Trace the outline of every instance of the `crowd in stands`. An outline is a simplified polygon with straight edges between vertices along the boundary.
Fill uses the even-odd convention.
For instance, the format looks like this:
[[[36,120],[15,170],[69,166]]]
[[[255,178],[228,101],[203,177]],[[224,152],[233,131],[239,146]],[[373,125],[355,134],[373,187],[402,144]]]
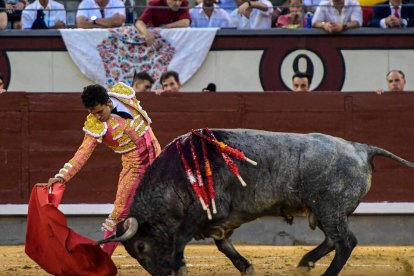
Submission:
[[[386,75],[387,86],[388,84],[387,90],[380,88],[373,91],[378,94],[382,94],[386,91],[391,92],[404,92],[406,83],[405,74],[400,70],[390,70]],[[165,92],[180,92],[181,85],[178,72],[173,71],[166,71],[161,75],[160,80],[161,87],[154,91],[158,95]],[[132,87],[136,93],[150,92],[154,82],[150,75],[146,72],[140,72],[134,74]],[[311,92],[311,78],[307,73],[297,72],[292,75],[292,92]],[[217,92],[216,84],[210,83],[200,91],[205,92]]]
[[[365,26],[384,28],[402,28],[414,26],[414,6],[401,0],[391,0],[377,4],[370,9],[361,6],[358,0],[281,0],[283,5],[276,6],[268,0],[227,0],[216,2],[219,0],[196,0],[195,6],[190,9],[188,0],[149,0],[147,6],[134,23],[136,27],[144,36],[149,47],[154,47],[155,35],[152,28],[212,27],[246,29],[267,29],[272,27],[285,28],[296,28],[305,27],[310,21],[311,27],[323,29],[327,32],[337,33],[349,29]],[[0,0],[0,29],[8,28],[15,29],[57,29],[67,27],[66,14],[64,5],[54,0],[39,0],[29,3],[25,0]],[[123,0],[82,0],[79,5],[76,16],[76,27],[81,28],[105,28],[118,27],[126,24],[128,17],[127,9]],[[155,91],[158,95],[164,92],[178,92],[181,86],[178,74],[173,71],[167,71],[160,78],[160,88]],[[133,81],[133,87],[136,92],[150,91],[154,83],[151,77],[145,72],[135,74]],[[387,78],[389,91],[404,91],[405,77],[401,71],[393,70],[388,73]],[[292,77],[292,91],[305,92],[310,91],[311,79],[306,74],[298,73]],[[215,84],[210,84],[202,91],[216,91]],[[2,85],[3,81],[0,77],[0,93],[5,92]],[[377,89],[377,94],[382,94],[385,90]]]
[[[137,2],[129,0],[82,0],[78,7],[75,23],[77,28],[106,28],[117,27],[127,24],[134,24],[145,35],[147,42],[151,42],[154,38],[151,32],[146,32],[148,27],[172,28],[189,27],[210,27],[248,29],[293,28],[310,27],[323,29],[328,32],[341,32],[347,29],[358,28],[363,26],[383,28],[402,28],[414,26],[414,6],[401,0],[392,0],[378,3],[373,6],[361,6],[358,0],[272,0],[273,2],[266,0],[196,0],[191,6],[187,0],[147,0],[146,7],[140,15],[134,13]],[[0,29],[35,29],[64,28],[68,26],[66,13],[64,5],[54,0],[36,0],[30,3],[26,0],[0,0]]]
[[[133,79],[132,86],[133,90],[137,93],[154,92],[159,95],[165,92],[171,92],[173,93],[180,92],[181,85],[179,75],[176,71],[167,71],[162,74],[160,78],[160,87],[155,90],[151,90],[154,84],[154,80],[152,78],[147,72],[143,71],[144,72],[135,72]],[[386,90],[381,88],[374,90],[378,94],[382,94],[386,91],[391,92],[404,92],[406,83],[405,74],[400,70],[392,70],[387,73],[386,78],[388,89]],[[311,92],[310,85],[311,87],[311,78],[308,74],[301,72],[296,72],[292,77],[292,92]],[[210,83],[204,88],[202,88],[201,92],[216,92],[217,90],[216,84]],[[0,94],[6,92],[4,78],[0,72]]]

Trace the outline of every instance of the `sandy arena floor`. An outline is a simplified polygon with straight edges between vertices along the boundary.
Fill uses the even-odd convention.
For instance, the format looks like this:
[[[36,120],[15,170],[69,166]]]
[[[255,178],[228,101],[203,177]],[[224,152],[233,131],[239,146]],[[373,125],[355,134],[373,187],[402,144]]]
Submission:
[[[350,259],[340,275],[356,276],[361,275],[382,275],[386,276],[403,275],[414,275],[414,247],[365,247],[359,246],[354,250]],[[255,267],[256,275],[321,275],[332,258],[332,254],[320,260],[310,272],[296,268],[301,256],[314,247],[302,246],[252,246],[238,245],[236,247],[240,253],[253,263]],[[213,246],[205,245],[192,245],[187,247],[185,252],[189,274],[194,275],[239,275],[238,271],[234,268],[228,259]],[[0,275],[48,275],[24,253],[24,246],[0,246]],[[113,259],[118,268],[118,275],[148,275],[138,263],[127,254],[123,247],[119,246],[114,254]]]

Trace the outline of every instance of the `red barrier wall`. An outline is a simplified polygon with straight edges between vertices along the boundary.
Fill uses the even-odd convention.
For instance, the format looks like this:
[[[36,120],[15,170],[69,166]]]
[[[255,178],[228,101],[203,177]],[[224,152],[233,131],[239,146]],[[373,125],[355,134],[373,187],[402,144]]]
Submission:
[[[302,133],[317,132],[338,136],[350,140],[373,144],[391,151],[414,162],[414,109],[414,93],[390,93],[380,96],[373,93],[350,93],[316,92],[305,94],[269,92],[265,93],[188,93],[163,95],[143,94],[140,102],[153,120],[153,129],[163,146],[176,137],[194,128],[206,127],[215,128],[248,128]],[[45,182],[57,172],[65,162],[69,160],[83,139],[82,127],[86,113],[81,104],[79,93],[60,94],[46,93],[17,93],[11,92],[0,96],[0,204],[13,203],[27,203],[32,185],[38,182]],[[63,203],[111,203],[115,195],[118,174],[120,170],[120,158],[104,146],[99,146],[83,170],[69,183]],[[372,188],[365,201],[414,202],[414,170],[388,159],[377,157],[375,161],[375,169]]]

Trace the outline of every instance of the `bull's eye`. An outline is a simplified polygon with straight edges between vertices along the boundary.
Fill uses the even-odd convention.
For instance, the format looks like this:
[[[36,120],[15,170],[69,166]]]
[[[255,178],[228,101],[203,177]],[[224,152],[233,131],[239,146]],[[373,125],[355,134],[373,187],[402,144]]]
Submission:
[[[145,248],[145,247],[144,243],[140,242],[137,247],[139,252],[143,252]]]

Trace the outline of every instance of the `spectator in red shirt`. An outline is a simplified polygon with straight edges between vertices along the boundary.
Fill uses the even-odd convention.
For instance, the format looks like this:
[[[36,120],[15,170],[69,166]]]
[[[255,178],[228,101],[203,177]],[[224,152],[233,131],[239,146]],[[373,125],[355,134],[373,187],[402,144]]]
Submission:
[[[191,18],[189,13],[188,4],[187,0],[153,0],[148,3],[148,6],[140,17],[135,24],[137,28],[145,37],[148,46],[153,46],[155,38],[155,36],[153,32],[147,30],[147,27],[177,28],[189,27]],[[166,8],[159,8],[164,7]]]

